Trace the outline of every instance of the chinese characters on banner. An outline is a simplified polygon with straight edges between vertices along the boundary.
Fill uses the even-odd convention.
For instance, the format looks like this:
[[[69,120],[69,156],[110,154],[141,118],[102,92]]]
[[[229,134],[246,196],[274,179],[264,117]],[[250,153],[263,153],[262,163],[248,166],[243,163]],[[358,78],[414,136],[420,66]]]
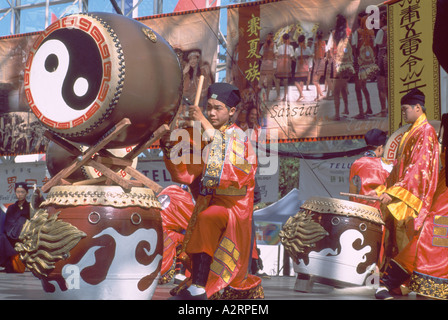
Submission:
[[[394,132],[402,125],[400,103],[401,97],[413,88],[417,88],[425,94],[425,103],[428,119],[440,120],[440,67],[432,49],[434,21],[435,21],[437,0],[401,0],[388,2],[388,13],[390,60],[390,71],[389,75],[390,87],[390,103],[391,107],[390,114],[390,131]]]
[[[260,34],[260,15],[259,6],[244,6],[239,9],[239,22],[241,39],[245,39],[239,43],[238,50],[238,57],[242,57],[236,61],[237,65],[238,78],[241,79],[240,88],[252,88],[256,87],[260,78],[260,68],[259,61],[261,57],[259,54]]]

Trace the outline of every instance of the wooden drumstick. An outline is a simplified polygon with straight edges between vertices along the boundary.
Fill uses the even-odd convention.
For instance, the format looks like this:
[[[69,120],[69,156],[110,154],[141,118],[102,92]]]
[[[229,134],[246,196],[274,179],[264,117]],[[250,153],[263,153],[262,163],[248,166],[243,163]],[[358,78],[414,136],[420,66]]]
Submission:
[[[202,90],[203,85],[204,81],[204,75],[201,75],[199,79],[198,86],[194,102],[194,105],[198,106],[200,101]]]
[[[202,126],[204,131],[203,135],[204,137],[207,141],[211,141],[213,138],[214,132],[214,128],[208,120],[204,117],[201,123]],[[202,75],[201,75],[199,80],[197,92],[196,91],[195,105],[198,106],[200,99],[202,91],[202,88],[204,80],[204,76]]]
[[[340,192],[340,195],[345,196],[347,196],[357,198],[364,200],[376,201],[380,201],[380,198],[376,196],[363,195],[359,194],[350,193]]]

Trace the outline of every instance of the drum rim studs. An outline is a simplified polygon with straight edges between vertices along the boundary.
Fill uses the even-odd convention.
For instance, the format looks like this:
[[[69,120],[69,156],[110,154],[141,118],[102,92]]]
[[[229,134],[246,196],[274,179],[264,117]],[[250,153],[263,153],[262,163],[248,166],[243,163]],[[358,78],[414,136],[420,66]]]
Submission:
[[[331,224],[335,226],[336,226],[337,224],[338,226],[341,221],[339,217],[336,216],[331,219]]]
[[[94,211],[93,211],[89,214],[88,219],[88,221],[92,224],[97,224],[101,220],[101,216],[98,212]],[[93,220],[92,217],[92,215],[96,215],[97,216],[97,220]]]
[[[360,231],[365,232],[367,229],[367,224],[365,223],[360,223],[359,227]]]
[[[130,219],[132,224],[137,225],[139,225],[141,223],[142,219],[141,215],[139,213],[135,212],[131,214],[131,218]],[[134,219],[135,216],[139,217],[138,218],[138,219],[136,222]]]

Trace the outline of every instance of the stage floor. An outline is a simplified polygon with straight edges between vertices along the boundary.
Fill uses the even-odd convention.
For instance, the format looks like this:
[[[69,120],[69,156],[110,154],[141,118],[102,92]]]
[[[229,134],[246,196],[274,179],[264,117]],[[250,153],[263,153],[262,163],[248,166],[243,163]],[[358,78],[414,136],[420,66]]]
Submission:
[[[324,286],[317,284],[313,287],[313,293],[309,293],[299,292],[294,290],[296,279],[294,276],[275,276],[268,278],[263,278],[262,282],[265,294],[265,300],[362,300],[375,300],[374,295],[374,288],[365,286],[345,288],[340,289]],[[44,293],[40,281],[29,272],[21,274],[8,274],[0,271],[0,301],[7,300],[47,300],[52,299],[50,295]],[[170,284],[160,285],[157,287],[152,300],[167,300],[170,296],[169,291],[175,286]],[[406,296],[395,297],[396,299],[405,300],[416,300],[420,298],[412,293]]]

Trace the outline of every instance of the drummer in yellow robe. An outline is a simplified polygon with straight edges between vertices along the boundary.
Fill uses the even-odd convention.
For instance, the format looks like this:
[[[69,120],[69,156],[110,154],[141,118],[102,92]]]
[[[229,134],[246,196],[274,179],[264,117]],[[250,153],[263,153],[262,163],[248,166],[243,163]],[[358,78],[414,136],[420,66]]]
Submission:
[[[389,291],[400,286],[404,281],[408,280],[412,272],[415,253],[415,245],[409,241],[421,228],[431,206],[433,197],[437,186],[439,165],[439,145],[436,131],[428,122],[425,112],[425,96],[419,89],[412,89],[401,100],[403,120],[411,125],[401,139],[397,155],[397,161],[388,179],[387,186],[380,197],[382,203],[387,206],[388,210],[395,220],[396,224],[398,254],[388,265],[380,280],[380,286],[375,295],[378,299],[389,299],[393,298]]]

